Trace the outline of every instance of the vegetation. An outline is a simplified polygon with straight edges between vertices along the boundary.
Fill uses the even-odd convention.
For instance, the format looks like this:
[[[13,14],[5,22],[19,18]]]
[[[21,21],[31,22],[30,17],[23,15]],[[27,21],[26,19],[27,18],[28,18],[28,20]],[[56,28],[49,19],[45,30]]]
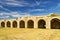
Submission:
[[[15,28],[0,28],[0,40],[60,40],[60,30],[56,29],[27,29]]]
[[[51,17],[56,16],[56,14],[51,13],[50,15]]]

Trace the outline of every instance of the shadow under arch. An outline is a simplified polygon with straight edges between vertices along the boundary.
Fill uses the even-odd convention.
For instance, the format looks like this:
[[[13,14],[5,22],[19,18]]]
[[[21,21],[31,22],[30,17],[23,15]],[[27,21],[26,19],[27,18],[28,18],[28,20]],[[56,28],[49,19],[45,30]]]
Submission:
[[[22,19],[19,23],[20,28],[25,28],[25,23]]]
[[[55,18],[50,21],[51,23],[51,29],[60,29],[60,20],[57,18]]]
[[[7,25],[6,23],[7,27],[11,27],[11,25],[10,21],[7,21]]]
[[[13,28],[17,28],[17,21],[13,21],[13,25],[12,23],[13,27]]]
[[[1,22],[1,26],[4,27],[5,27],[5,22]]]
[[[28,20],[27,24],[27,28],[34,28],[34,21],[32,20]]]
[[[38,28],[46,28],[46,25],[45,27],[46,23],[45,20],[41,19],[38,21]]]

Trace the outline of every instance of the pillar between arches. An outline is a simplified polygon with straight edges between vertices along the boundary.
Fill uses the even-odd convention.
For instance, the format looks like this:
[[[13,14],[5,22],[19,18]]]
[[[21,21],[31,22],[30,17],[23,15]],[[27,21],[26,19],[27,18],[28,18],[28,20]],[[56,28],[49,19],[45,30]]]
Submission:
[[[25,28],[27,28],[27,20],[25,23]]]
[[[19,26],[19,21],[17,21],[17,28],[21,28]]]
[[[50,20],[46,20],[46,28],[49,29],[50,29]]]
[[[13,28],[12,24],[13,25],[12,21],[11,20],[11,28]]]
[[[38,28],[38,24],[37,21],[34,21],[34,28]]]

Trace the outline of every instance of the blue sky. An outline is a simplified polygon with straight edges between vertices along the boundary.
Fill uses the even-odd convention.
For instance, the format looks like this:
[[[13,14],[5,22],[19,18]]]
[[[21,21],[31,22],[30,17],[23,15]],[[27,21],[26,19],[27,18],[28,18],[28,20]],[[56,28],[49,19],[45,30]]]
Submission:
[[[26,16],[36,16],[47,15],[51,13],[59,14],[60,12],[60,0],[0,0],[0,18],[12,18]]]

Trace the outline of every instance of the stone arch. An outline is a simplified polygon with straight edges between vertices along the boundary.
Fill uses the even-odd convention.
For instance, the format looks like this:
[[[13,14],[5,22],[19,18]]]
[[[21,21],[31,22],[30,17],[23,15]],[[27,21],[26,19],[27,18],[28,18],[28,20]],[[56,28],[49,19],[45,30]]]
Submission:
[[[17,28],[17,21],[13,21],[13,28]]]
[[[11,25],[10,21],[7,21],[7,25],[6,23],[7,27],[11,27]]]
[[[4,27],[5,27],[5,22],[1,22],[1,26]]]
[[[46,26],[46,24],[45,20],[42,19],[38,21],[38,28],[46,28],[45,24]]]
[[[33,20],[29,20],[27,23],[27,28],[34,28],[34,21]]]
[[[51,20],[51,29],[60,29],[60,20],[57,18],[55,18]]]
[[[20,27],[21,28],[25,28],[25,23],[22,19],[19,23]]]

